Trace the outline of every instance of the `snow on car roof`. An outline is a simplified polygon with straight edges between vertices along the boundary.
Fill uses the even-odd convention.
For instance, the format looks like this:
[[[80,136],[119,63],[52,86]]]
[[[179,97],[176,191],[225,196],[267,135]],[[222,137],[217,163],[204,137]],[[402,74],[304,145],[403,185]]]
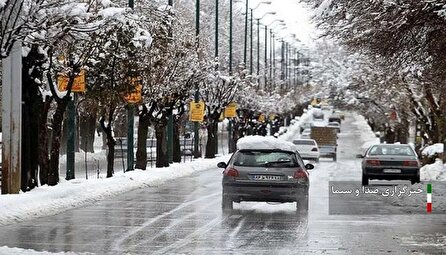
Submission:
[[[278,150],[289,151],[293,152],[297,151],[297,147],[293,143],[275,138],[271,136],[259,136],[247,136],[240,138],[237,142],[237,148],[240,150]]]

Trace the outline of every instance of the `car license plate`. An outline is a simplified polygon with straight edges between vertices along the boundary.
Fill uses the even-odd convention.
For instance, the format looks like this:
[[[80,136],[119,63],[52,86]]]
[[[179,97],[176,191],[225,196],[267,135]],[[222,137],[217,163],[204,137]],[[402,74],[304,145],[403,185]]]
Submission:
[[[401,173],[401,169],[383,169],[383,172],[386,173]]]
[[[255,180],[272,180],[276,181],[277,180],[281,180],[282,178],[281,176],[269,175],[254,175],[253,178]]]

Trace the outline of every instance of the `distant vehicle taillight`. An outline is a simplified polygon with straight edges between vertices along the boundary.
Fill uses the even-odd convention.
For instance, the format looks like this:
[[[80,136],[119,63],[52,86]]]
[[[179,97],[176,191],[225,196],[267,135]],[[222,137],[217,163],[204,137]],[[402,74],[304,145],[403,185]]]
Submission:
[[[294,173],[293,177],[299,182],[308,182],[308,174],[305,170],[298,168],[300,169],[297,169]]]
[[[238,177],[239,175],[238,169],[237,171],[235,168],[229,168],[227,169],[223,172],[224,176]]]
[[[418,161],[410,160],[405,160],[407,161],[403,161],[403,166],[412,166],[416,167],[419,166],[418,163]]]
[[[381,164],[379,160],[366,160],[366,163],[369,165],[375,166],[379,166]]]
[[[318,151],[318,149],[319,148],[316,147],[312,148],[311,152],[312,151]]]

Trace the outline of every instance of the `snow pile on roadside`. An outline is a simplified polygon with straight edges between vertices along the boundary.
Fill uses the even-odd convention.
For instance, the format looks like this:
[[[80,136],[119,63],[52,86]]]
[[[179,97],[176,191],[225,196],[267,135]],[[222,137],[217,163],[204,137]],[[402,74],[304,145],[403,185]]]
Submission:
[[[432,156],[437,153],[438,154],[443,153],[443,144],[441,143],[437,143],[426,147],[422,150],[422,155],[431,156]]]
[[[54,253],[43,251],[45,252],[40,252],[30,249],[14,248],[10,248],[6,246],[1,246],[0,249],[0,254],[17,255],[21,255],[25,254],[30,255],[68,255],[75,254],[77,253],[67,252]]]
[[[435,163],[423,166],[420,170],[420,179],[426,181],[446,181],[446,164],[443,164],[442,160],[437,158],[435,162]]]
[[[48,186],[46,185],[38,187],[29,192],[17,194],[1,195],[0,198],[1,211],[0,216],[0,225],[21,221],[37,217],[53,215],[71,208],[86,205],[99,200],[139,188],[150,186],[156,186],[161,184],[165,181],[189,175],[195,172],[216,168],[216,164],[221,161],[228,161],[229,155],[212,159],[200,159],[195,161],[184,163],[176,163],[166,168],[149,168],[145,171],[139,170],[123,173],[115,173],[115,177],[104,179],[76,179],[68,181],[62,180],[57,186]]]
[[[353,116],[355,120],[353,124],[357,126],[359,130],[361,139],[362,143],[363,142],[362,148],[365,152],[366,149],[372,145],[381,143],[380,142],[380,138],[376,137],[374,133],[363,116],[356,113],[354,113]]]
[[[300,119],[293,124],[288,127],[287,132],[280,136],[279,137],[280,139],[288,141],[291,141],[300,134],[300,127],[302,124],[307,122],[311,120],[313,109],[309,109],[309,110],[301,115]]]

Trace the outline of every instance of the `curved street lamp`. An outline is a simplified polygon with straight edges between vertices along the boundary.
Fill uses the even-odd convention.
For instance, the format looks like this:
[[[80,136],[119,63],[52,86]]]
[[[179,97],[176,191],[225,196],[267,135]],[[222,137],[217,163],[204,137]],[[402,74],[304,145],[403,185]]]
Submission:
[[[257,22],[257,76],[259,76],[260,64],[260,20],[264,18],[265,16],[270,15],[274,15],[277,13],[275,12],[265,12],[261,18],[256,18]],[[265,46],[266,48],[266,45]]]
[[[263,4],[268,4],[268,5],[272,3],[271,1],[260,1],[255,8],[249,8],[251,16],[250,21],[250,72],[251,76],[253,72],[253,22],[254,18],[253,15],[253,11]],[[245,18],[245,32],[244,57],[245,65],[246,65],[247,45],[247,16]],[[246,0],[246,4],[245,15],[249,15],[248,14],[248,0]]]

